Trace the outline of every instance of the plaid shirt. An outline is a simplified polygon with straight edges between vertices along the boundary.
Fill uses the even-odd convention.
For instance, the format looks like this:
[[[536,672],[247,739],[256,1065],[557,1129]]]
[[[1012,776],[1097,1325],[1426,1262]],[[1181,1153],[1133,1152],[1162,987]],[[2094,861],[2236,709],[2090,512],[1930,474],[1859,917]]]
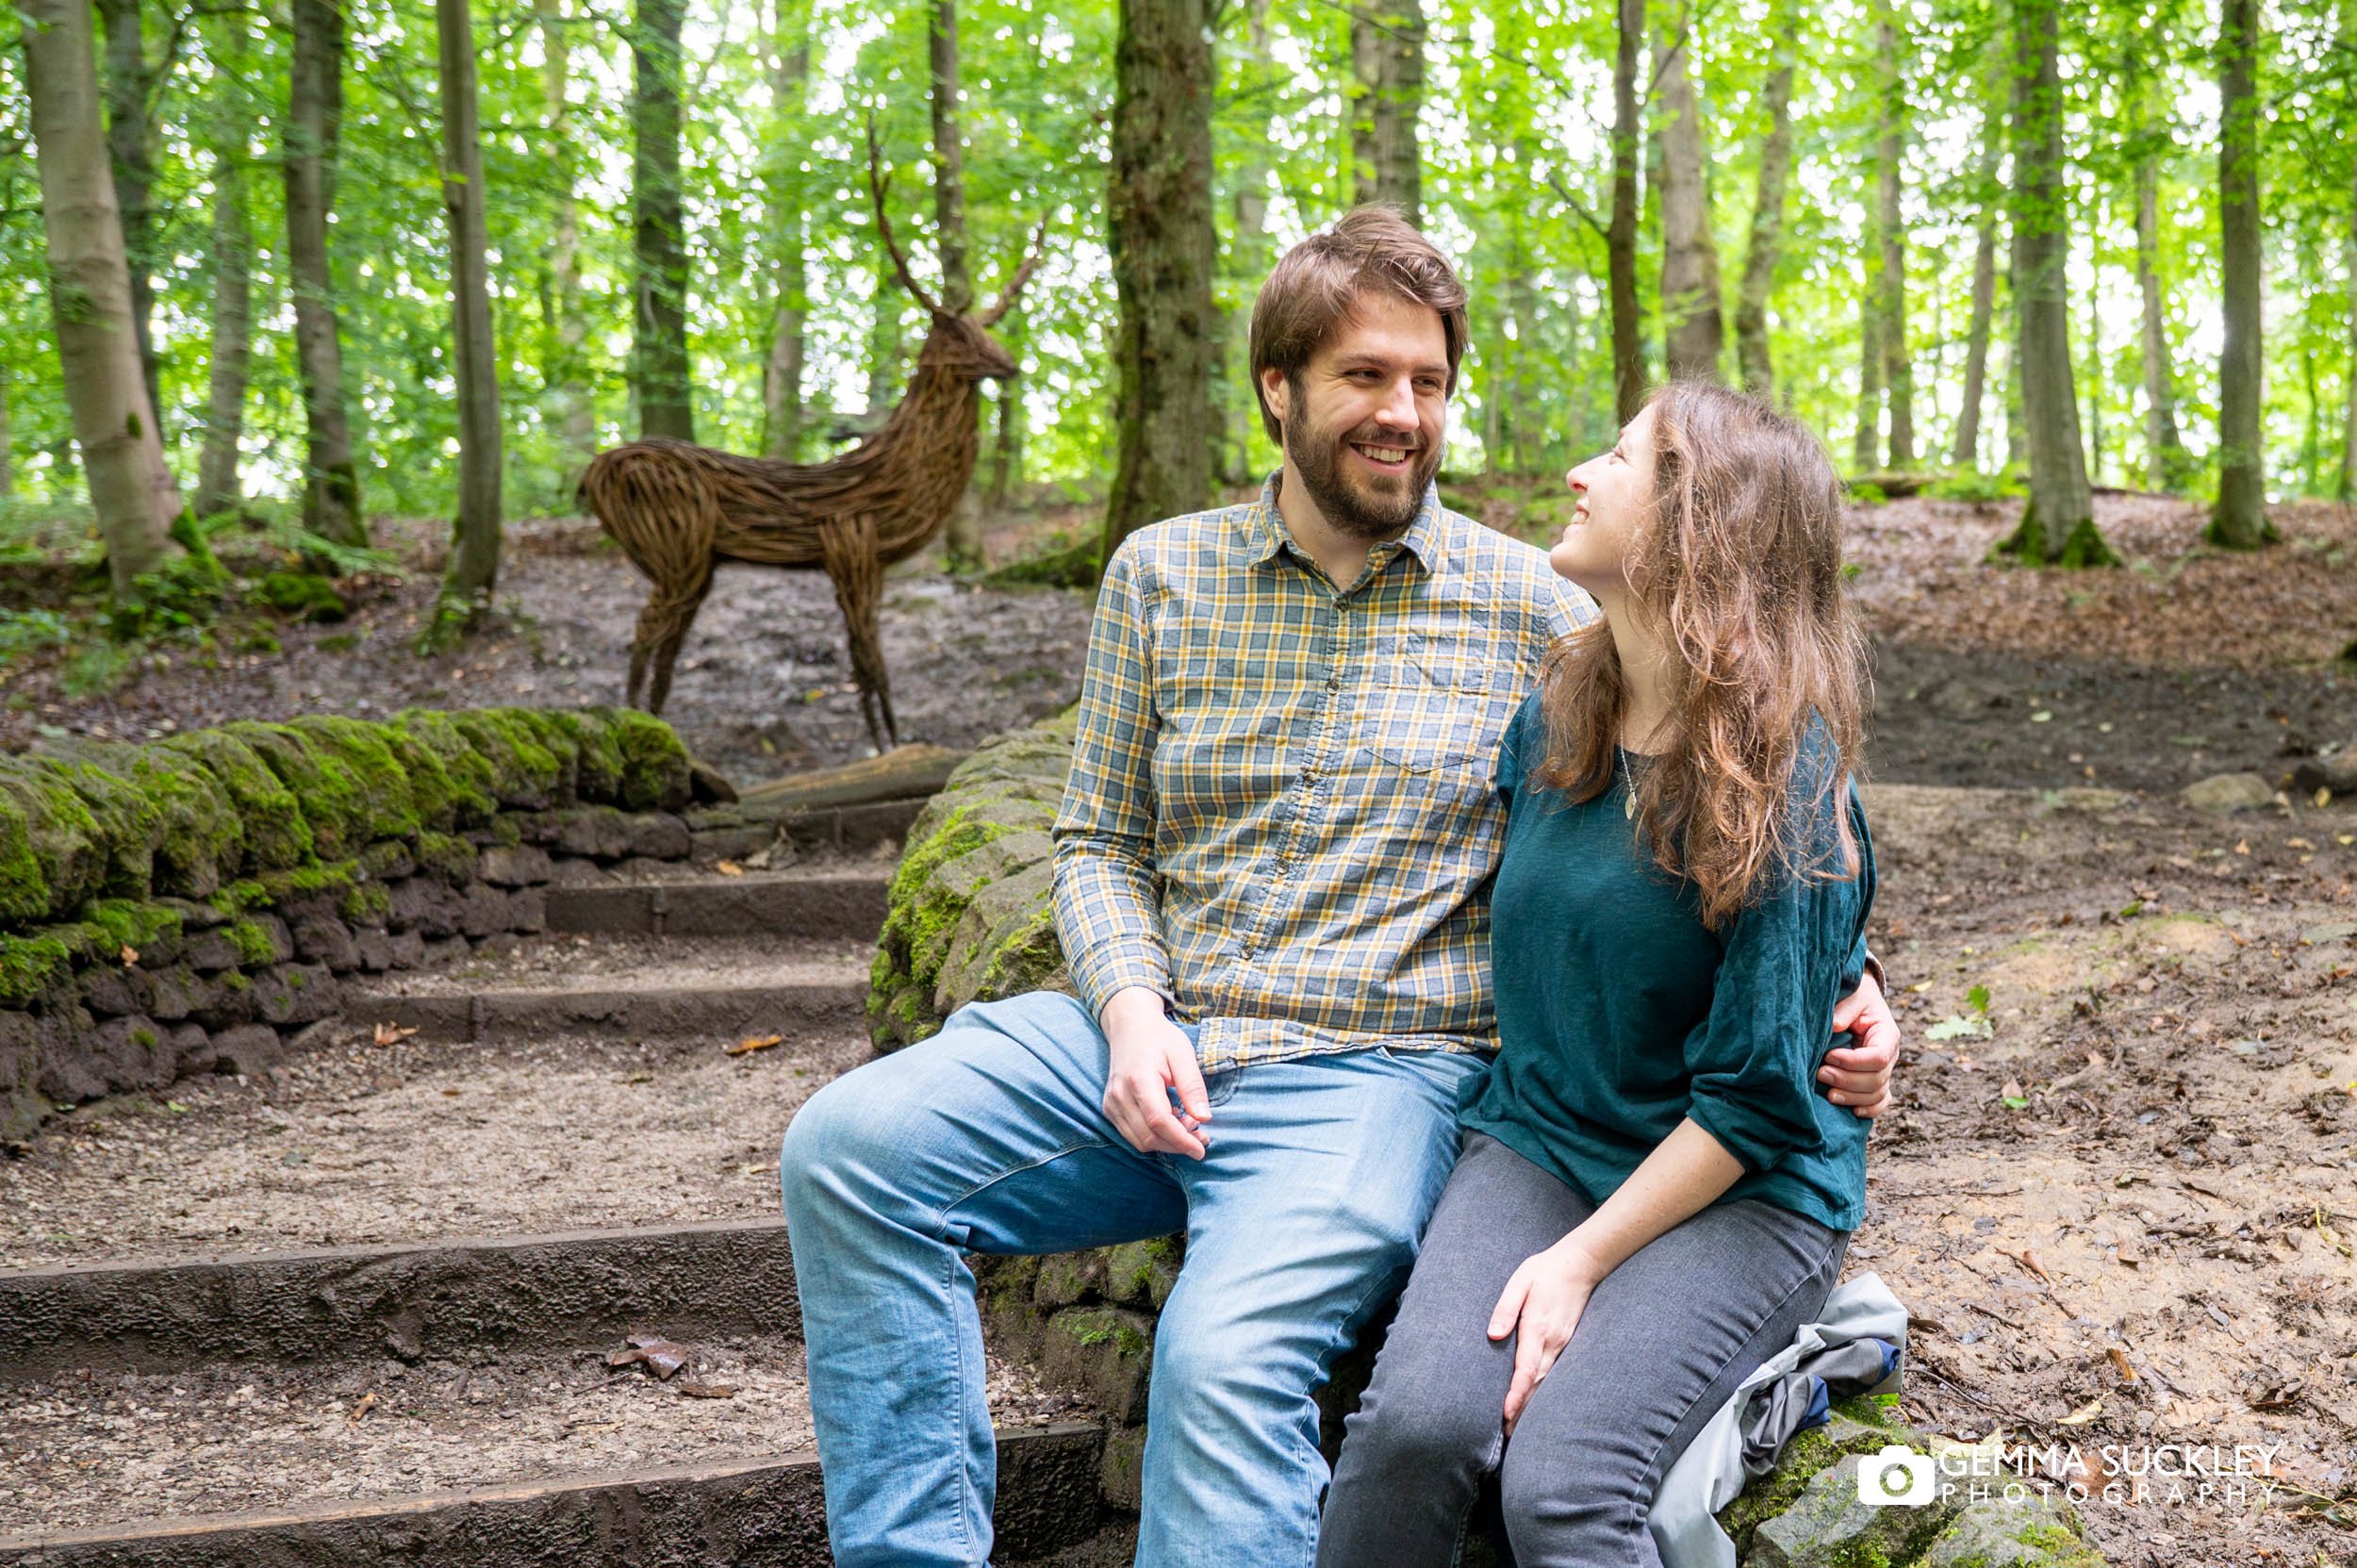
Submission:
[[[1074,764],[1055,828],[1055,916],[1078,992],[1093,1014],[1126,985],[1158,990],[1183,1020],[1201,1023],[1198,1049],[1206,1068],[1379,1046],[1489,1052],[1498,1045],[1490,980],[1489,890],[1503,843],[1504,815],[1492,786],[1495,751],[1551,641],[1596,614],[1587,595],[1555,576],[1542,553],[1442,508],[1431,488],[1404,537],[1376,546],[1358,580],[1339,590],[1291,540],[1277,508],[1274,480],[1256,503],[1162,521],[1128,538],[1106,567],[1087,653]]]

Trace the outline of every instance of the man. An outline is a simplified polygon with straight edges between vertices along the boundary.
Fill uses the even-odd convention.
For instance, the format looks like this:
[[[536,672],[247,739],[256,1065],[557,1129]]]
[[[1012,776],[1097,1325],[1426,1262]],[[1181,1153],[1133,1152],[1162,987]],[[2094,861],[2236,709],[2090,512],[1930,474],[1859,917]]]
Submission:
[[[1441,509],[1433,485],[1466,329],[1463,289],[1437,250],[1387,208],[1361,208],[1287,254],[1260,294],[1251,329],[1255,387],[1285,467],[1258,502],[1146,528],[1108,561],[1087,658],[1073,772],[1056,827],[1056,912],[1079,998],[1039,993],[962,1010],[934,1040],[852,1072],[815,1096],[787,1131],[781,1161],[833,1548],[845,1566],[985,1563],[996,1475],[978,1315],[961,1250],[1038,1254],[1185,1231],[1186,1259],[1158,1326],[1150,1384],[1139,1562],[1235,1568],[1310,1560],[1325,1475],[1311,1394],[1369,1316],[1397,1289],[1458,1149],[1457,1093],[1496,1046],[1488,976],[1487,893],[1504,826],[1490,783],[1495,747],[1551,641],[1595,613],[1536,551]],[[1869,1047],[1828,1060],[1828,1093],[1870,1115],[1885,1102],[1896,1032],[1871,982],[1836,1013]]]

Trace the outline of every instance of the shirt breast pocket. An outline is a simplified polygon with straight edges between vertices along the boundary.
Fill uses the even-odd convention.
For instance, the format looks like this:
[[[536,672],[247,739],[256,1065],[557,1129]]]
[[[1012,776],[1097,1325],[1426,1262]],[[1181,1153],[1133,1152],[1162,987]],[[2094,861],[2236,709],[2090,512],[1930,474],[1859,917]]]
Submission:
[[[1372,690],[1366,748],[1376,761],[1418,780],[1447,779],[1461,786],[1488,787],[1492,761],[1519,698],[1513,688],[1487,668],[1459,666],[1443,671],[1416,667],[1408,679]]]

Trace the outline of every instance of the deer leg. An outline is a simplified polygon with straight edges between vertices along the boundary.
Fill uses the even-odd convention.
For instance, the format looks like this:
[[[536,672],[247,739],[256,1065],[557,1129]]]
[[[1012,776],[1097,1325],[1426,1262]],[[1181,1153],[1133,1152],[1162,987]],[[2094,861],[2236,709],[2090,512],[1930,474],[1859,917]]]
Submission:
[[[888,675],[882,653],[879,611],[883,572],[872,520],[863,516],[829,520],[821,530],[822,560],[846,624],[851,669],[872,741],[880,753],[897,746],[897,729],[890,710]]]
[[[713,570],[708,559],[693,582],[679,589],[658,585],[639,616],[633,645],[629,692],[630,704],[636,705],[643,679],[651,676],[645,707],[648,713],[660,716],[668,699],[675,658],[711,586]]]

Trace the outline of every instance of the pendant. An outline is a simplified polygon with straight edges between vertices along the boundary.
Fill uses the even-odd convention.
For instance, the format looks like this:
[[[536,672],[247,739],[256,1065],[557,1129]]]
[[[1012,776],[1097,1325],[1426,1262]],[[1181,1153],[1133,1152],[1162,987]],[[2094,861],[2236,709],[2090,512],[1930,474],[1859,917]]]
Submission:
[[[1632,792],[1627,794],[1624,801],[1624,816],[1632,821],[1636,814],[1637,804]]]

